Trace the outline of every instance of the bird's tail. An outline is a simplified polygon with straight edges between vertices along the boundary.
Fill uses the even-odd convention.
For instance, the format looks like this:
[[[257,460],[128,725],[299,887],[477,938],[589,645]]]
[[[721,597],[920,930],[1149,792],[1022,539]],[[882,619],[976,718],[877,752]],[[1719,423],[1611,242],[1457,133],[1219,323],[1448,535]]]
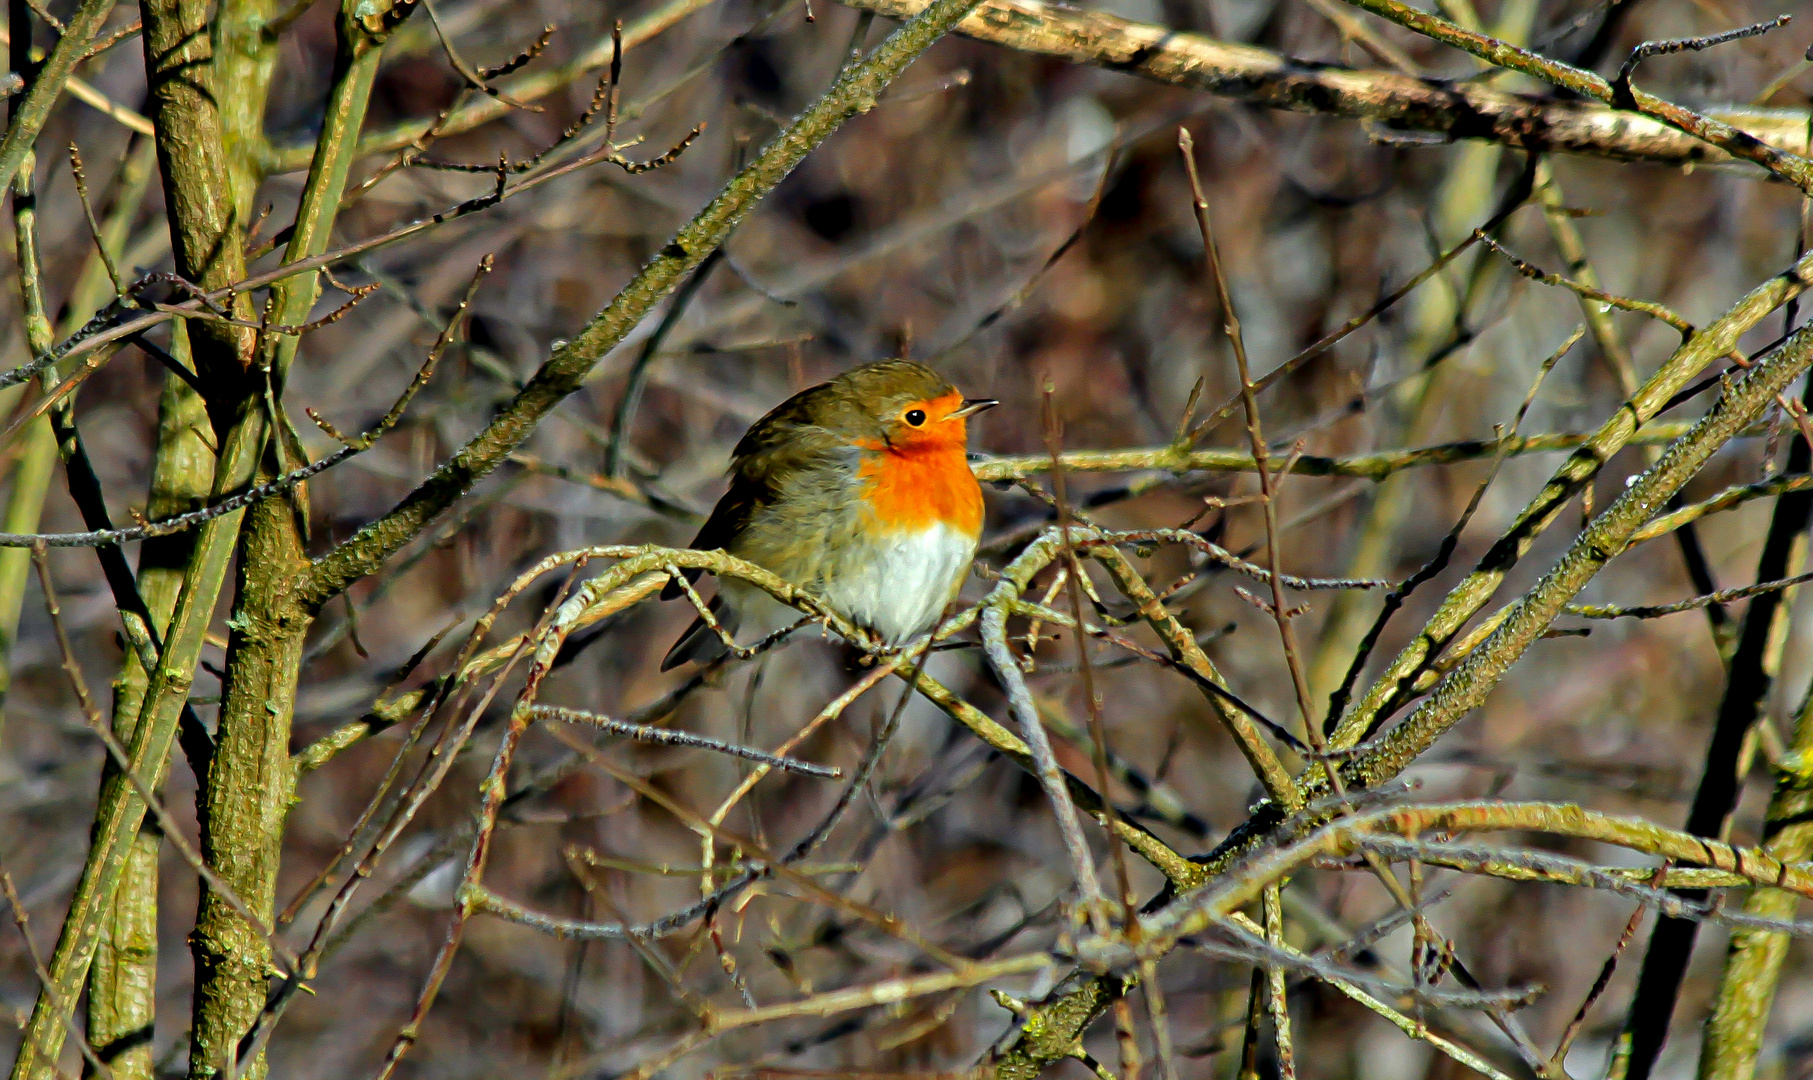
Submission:
[[[708,663],[725,655],[728,651],[722,638],[701,618],[697,618],[669,650],[659,669],[664,672],[691,661]],[[725,603],[725,596],[721,593],[711,600],[707,607],[723,630],[734,637],[740,625],[740,615],[736,608]]]

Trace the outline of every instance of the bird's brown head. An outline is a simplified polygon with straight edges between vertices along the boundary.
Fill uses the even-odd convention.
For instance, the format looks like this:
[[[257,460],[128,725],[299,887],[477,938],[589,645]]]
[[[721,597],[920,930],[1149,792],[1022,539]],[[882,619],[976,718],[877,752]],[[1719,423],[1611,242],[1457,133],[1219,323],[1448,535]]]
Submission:
[[[813,402],[811,422],[867,449],[900,452],[964,447],[967,438],[966,419],[998,403],[991,399],[966,399],[956,387],[928,367],[907,359],[877,361],[845,372],[826,384]]]

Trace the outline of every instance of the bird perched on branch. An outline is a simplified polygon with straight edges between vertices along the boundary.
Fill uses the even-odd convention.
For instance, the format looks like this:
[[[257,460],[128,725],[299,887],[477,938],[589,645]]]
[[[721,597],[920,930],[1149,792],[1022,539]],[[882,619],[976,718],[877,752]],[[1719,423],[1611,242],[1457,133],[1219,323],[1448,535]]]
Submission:
[[[733,449],[730,486],[692,543],[694,550],[720,549],[769,570],[803,589],[886,644],[897,647],[931,627],[961,587],[977,548],[983,520],[982,493],[968,465],[966,420],[998,402],[968,398],[924,364],[896,359],[866,364],[792,396],[755,423]],[[767,635],[795,621],[799,614],[748,583],[725,577],[709,609],[725,632]],[[661,664],[664,671],[689,661],[710,662],[728,651],[721,637],[701,618],[677,641]],[[684,591],[676,580],[662,594],[671,599]]]

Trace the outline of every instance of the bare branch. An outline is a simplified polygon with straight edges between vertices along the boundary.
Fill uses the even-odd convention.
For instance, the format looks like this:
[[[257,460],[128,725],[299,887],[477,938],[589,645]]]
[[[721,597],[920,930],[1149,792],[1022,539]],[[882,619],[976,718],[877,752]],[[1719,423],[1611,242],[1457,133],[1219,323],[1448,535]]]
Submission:
[[[1733,162],[1737,156],[1678,128],[1667,114],[1657,117],[1593,104],[1506,93],[1472,82],[1414,78],[1394,72],[1357,70],[1302,62],[1263,49],[1109,15],[1064,8],[1037,0],[989,0],[957,28],[966,36],[1028,52],[1096,66],[1262,106],[1368,120],[1387,130],[1429,132],[1447,140],[1478,139],[1536,152],[1560,152],[1679,165]],[[1807,149],[1806,113],[1732,107],[1708,110],[1704,118],[1777,151],[1800,153]],[[923,8],[925,0],[843,0],[849,6],[902,19]],[[1588,96],[1607,100],[1611,86],[1595,76],[1598,93],[1588,88],[1584,75],[1579,89]],[[1358,5],[1385,14],[1377,1]],[[1467,40],[1492,41],[1479,34]]]
[[[531,712],[536,719],[551,719],[593,727],[606,732],[644,742],[709,750],[754,761],[783,770],[821,778],[835,779],[842,775],[840,769],[773,755],[755,749],[669,728],[628,723],[595,713],[561,707],[536,705]]]

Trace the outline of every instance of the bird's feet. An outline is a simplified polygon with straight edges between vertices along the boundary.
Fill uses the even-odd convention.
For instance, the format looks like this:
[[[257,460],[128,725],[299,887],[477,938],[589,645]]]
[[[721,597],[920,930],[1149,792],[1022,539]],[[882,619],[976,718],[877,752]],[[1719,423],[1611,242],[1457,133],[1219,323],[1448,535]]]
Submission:
[[[877,634],[866,628],[856,627],[856,638],[845,640],[844,659],[846,669],[855,672],[871,669],[878,663],[885,661],[899,652],[899,648],[886,644]]]

